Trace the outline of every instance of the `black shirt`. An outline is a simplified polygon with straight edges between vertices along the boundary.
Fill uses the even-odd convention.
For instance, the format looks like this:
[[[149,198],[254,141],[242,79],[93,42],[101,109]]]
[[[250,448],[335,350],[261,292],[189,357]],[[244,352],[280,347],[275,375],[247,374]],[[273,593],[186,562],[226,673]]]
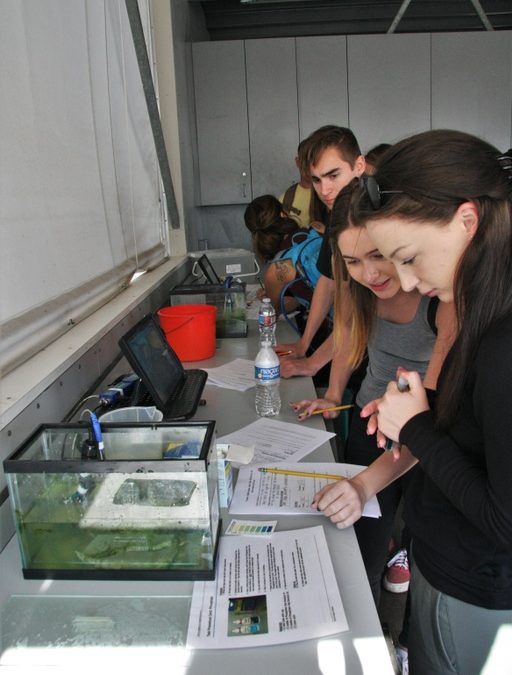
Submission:
[[[326,226],[322,244],[317,261],[317,268],[320,273],[326,277],[333,279],[334,277],[332,266],[332,252],[330,242],[330,235],[329,231],[330,227],[330,213],[326,207],[322,205],[321,215],[322,217],[321,223],[322,221]]]
[[[413,552],[415,561],[425,578],[438,590],[463,601],[488,609],[512,609],[512,376],[512,315],[493,325],[482,338],[475,357],[470,366],[458,416],[447,431],[434,428],[435,409],[415,415],[401,430],[400,442],[407,445],[414,456],[418,458],[420,470],[416,471],[407,494],[404,517],[413,534]],[[441,391],[450,357],[449,353],[440,374],[438,387]]]

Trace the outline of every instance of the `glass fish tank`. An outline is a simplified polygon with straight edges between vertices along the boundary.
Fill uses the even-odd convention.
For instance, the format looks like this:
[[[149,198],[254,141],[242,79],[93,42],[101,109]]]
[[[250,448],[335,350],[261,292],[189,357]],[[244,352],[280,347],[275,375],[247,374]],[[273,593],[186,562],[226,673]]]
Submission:
[[[247,317],[246,284],[235,282],[226,288],[222,284],[188,285],[177,286],[172,289],[170,295],[170,304],[173,306],[192,303],[213,305],[217,307],[216,320],[216,338],[246,337],[248,332]]]
[[[25,578],[90,579],[159,579],[198,580],[213,579],[220,526],[219,507],[214,448],[215,440],[215,421],[206,422],[101,424],[100,443],[96,432],[89,423],[42,425],[4,463]]]

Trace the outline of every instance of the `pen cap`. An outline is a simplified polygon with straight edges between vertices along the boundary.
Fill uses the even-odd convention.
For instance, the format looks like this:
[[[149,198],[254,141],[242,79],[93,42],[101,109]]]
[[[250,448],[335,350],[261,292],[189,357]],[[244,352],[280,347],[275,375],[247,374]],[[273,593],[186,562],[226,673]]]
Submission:
[[[406,378],[400,375],[398,378],[397,383],[397,387],[400,392],[404,392],[409,391],[409,384]]]

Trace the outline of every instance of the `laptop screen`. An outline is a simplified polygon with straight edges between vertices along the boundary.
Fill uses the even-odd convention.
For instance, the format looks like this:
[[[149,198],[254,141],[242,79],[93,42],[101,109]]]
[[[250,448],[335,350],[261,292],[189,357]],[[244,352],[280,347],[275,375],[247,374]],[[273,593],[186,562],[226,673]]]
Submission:
[[[156,319],[151,315],[147,315],[119,340],[120,347],[136,374],[140,377],[154,399],[157,407],[164,410],[171,397],[184,378],[184,369],[178,358],[168,343]]]

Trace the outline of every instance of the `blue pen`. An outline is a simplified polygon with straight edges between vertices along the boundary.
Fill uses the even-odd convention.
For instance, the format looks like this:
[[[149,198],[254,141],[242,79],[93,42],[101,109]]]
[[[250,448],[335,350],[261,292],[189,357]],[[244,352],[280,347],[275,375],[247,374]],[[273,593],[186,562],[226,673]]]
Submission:
[[[103,461],[105,459],[104,450],[104,444],[102,435],[101,428],[99,421],[97,417],[94,413],[91,413],[91,417],[90,417],[95,438],[96,442],[97,442],[99,458]]]

